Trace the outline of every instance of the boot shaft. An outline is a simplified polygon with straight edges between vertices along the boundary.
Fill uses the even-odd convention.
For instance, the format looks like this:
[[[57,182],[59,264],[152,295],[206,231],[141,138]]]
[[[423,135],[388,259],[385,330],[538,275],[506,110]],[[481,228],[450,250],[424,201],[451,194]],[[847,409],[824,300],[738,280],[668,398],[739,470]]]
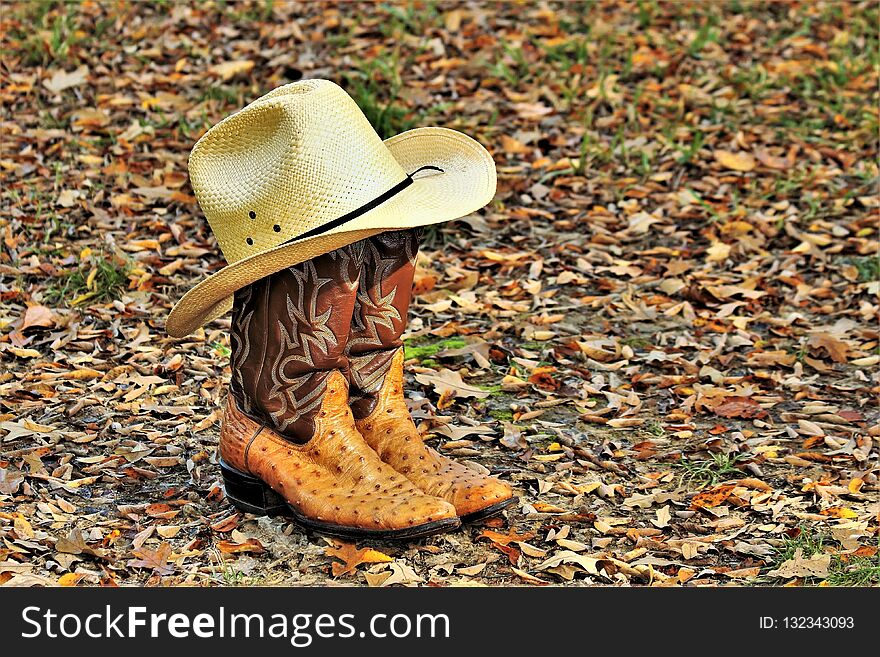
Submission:
[[[293,442],[306,443],[314,434],[314,418],[320,407],[330,374],[335,370],[347,371],[346,344],[353,314],[364,250],[364,242],[358,242],[273,274],[236,292],[231,327],[231,377],[230,393],[245,414]]]
[[[356,418],[367,417],[376,406],[378,394],[387,375],[395,353],[402,345],[401,336],[407,325],[407,315],[412,296],[412,287],[421,230],[417,229],[381,233],[363,241],[364,246],[362,266],[347,349],[350,362],[350,404]]]

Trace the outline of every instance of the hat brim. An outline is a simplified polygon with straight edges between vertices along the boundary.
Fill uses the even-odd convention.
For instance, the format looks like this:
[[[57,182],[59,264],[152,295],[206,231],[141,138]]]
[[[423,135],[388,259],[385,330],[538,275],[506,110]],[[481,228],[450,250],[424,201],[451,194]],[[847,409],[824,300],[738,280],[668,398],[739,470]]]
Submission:
[[[172,337],[184,337],[231,309],[235,291],[271,274],[379,233],[445,222],[465,216],[486,205],[494,197],[496,186],[495,165],[490,154],[478,142],[455,130],[436,127],[410,129],[383,142],[405,172],[411,173],[426,165],[440,167],[444,173],[415,177],[413,183],[399,193],[368,212],[325,233],[258,253],[226,266],[189,290],[172,309],[166,323],[166,330]]]

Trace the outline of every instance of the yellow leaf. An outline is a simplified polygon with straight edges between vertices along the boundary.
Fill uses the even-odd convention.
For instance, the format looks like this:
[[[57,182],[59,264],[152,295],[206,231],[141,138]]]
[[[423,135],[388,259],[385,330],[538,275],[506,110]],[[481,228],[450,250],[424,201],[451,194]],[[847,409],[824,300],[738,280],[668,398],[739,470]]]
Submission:
[[[707,249],[707,262],[720,262],[727,259],[731,250],[731,245],[721,242],[716,242]]]
[[[445,21],[446,30],[452,33],[458,32],[463,18],[463,11],[460,9],[454,9],[446,14]]]
[[[82,575],[74,573],[67,573],[60,577],[57,583],[59,586],[66,587],[72,587],[76,586],[78,582],[82,579]]]
[[[740,152],[734,153],[724,150],[718,150],[713,153],[715,158],[724,168],[745,172],[752,171],[756,165],[754,157],[750,154],[745,152]]]
[[[23,425],[29,430],[34,432],[43,433],[49,433],[56,430],[52,426],[39,424],[30,420],[26,418],[23,421]]]
[[[86,280],[86,285],[88,290],[94,290],[94,283],[98,272],[97,268],[92,268]]]
[[[254,66],[254,62],[249,60],[235,60],[212,66],[210,72],[224,80],[228,80],[240,73],[250,71]]]
[[[80,256],[79,255],[81,261],[83,261],[87,259],[91,256],[92,252],[91,248],[86,247],[81,251]]]
[[[13,526],[19,538],[34,538],[34,532],[31,525],[24,515],[18,512],[13,522]]]
[[[16,356],[23,358],[36,358],[41,357],[41,353],[33,349],[26,349],[15,347],[10,347],[9,350]]]
[[[858,493],[864,484],[863,479],[856,477],[851,480],[848,485],[849,491],[854,494]]]
[[[103,372],[90,368],[79,368],[73,371],[65,373],[61,378],[76,380],[88,380],[103,377]]]
[[[150,110],[156,107],[161,104],[161,99],[154,97],[149,97],[142,100],[141,105],[142,109]]]
[[[71,301],[71,305],[78,305],[82,303],[95,296],[96,292],[89,292],[78,296]]]

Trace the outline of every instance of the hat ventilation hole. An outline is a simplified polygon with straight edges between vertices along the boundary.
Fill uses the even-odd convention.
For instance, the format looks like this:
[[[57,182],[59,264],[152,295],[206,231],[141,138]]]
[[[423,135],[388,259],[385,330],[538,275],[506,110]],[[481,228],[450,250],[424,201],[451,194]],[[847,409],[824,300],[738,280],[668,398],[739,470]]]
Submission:
[[[256,212],[252,210],[248,213],[251,220],[252,218],[252,220],[256,218]]]
[[[280,225],[276,224],[273,227],[274,232],[280,232],[281,228]]]
[[[253,245],[253,239],[250,237],[249,236],[246,240],[247,244],[249,245]]]

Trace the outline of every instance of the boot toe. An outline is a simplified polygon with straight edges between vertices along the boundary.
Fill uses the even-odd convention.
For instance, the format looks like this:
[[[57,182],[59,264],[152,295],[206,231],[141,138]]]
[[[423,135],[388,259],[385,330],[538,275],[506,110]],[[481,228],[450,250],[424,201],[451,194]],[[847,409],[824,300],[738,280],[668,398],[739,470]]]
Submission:
[[[470,515],[509,499],[513,496],[512,489],[505,483],[491,477],[480,477],[481,481],[477,482],[469,482],[464,485],[455,487],[452,501],[459,516]]]
[[[417,493],[405,496],[401,496],[396,504],[388,504],[384,518],[384,524],[387,529],[398,529],[411,528],[446,520],[451,520],[457,518],[456,508],[450,503],[440,498]]]

